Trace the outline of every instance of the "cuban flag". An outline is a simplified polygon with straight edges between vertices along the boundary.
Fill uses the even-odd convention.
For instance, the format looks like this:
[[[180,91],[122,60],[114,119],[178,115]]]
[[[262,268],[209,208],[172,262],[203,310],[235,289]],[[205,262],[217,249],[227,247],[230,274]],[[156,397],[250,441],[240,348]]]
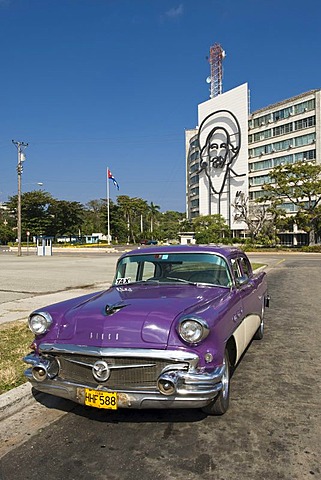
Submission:
[[[119,190],[119,185],[115,178],[112,174],[110,170],[108,169],[107,168],[107,173],[108,179],[112,180],[113,183],[115,187]]]

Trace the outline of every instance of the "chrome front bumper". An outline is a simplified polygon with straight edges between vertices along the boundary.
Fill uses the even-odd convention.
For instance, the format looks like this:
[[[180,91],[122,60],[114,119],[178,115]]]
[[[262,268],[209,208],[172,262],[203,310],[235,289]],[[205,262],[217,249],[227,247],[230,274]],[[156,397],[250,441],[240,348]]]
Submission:
[[[118,408],[127,408],[143,409],[156,408],[202,408],[211,402],[222,388],[221,378],[224,373],[224,366],[216,367],[212,372],[202,372],[196,368],[198,361],[197,355],[179,352],[141,350],[140,354],[146,358],[147,352],[153,358],[156,354],[169,359],[177,358],[188,361],[190,368],[186,371],[178,368],[169,370],[165,369],[160,375],[157,382],[157,387],[145,389],[125,390],[117,388]],[[49,367],[48,360],[40,355],[32,353],[23,358],[25,362],[32,366],[25,371],[25,375],[34,388],[42,392],[71,400],[80,404],[85,404],[85,388],[103,391],[113,391],[98,383],[89,385],[63,379],[51,372]],[[124,355],[125,351],[120,350],[116,353]],[[171,388],[169,390],[163,389],[169,384]],[[96,350],[91,355],[97,355]],[[137,349],[133,354],[137,356]],[[44,351],[50,351],[46,347]],[[129,352],[126,348],[126,356]],[[104,353],[100,350],[100,356]]]

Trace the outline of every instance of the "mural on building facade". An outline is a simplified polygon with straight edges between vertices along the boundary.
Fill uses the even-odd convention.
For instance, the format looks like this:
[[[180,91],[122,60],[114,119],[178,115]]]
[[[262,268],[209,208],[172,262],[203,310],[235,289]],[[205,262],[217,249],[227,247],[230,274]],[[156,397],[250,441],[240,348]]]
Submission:
[[[239,123],[235,115],[231,112],[227,110],[217,110],[204,118],[199,128],[198,135],[198,140],[200,151],[200,169],[199,173],[204,172],[208,180],[209,188],[209,198],[212,193],[218,197],[219,211],[220,213],[220,201],[222,193],[225,189],[229,192],[231,178],[244,176],[246,174],[237,174],[234,169],[234,166],[240,151],[241,145],[241,131]]]
[[[239,123],[235,115],[231,112],[227,110],[219,110],[207,116],[202,122],[199,128],[198,135],[198,140],[200,151],[200,167],[207,177],[213,193],[218,194],[222,193],[226,184],[228,177],[231,173],[236,177],[240,176],[232,168],[238,156],[241,145],[241,132]],[[219,178],[219,182],[215,181]]]

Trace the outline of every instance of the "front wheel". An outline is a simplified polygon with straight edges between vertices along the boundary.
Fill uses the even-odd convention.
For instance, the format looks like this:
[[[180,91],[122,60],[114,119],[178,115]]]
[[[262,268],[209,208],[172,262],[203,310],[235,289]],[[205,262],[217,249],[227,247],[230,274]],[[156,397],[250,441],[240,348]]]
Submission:
[[[230,388],[230,364],[228,351],[226,349],[223,362],[224,367],[224,372],[221,379],[222,383],[222,389],[213,401],[202,409],[204,413],[211,415],[223,415],[227,411],[229,406]]]

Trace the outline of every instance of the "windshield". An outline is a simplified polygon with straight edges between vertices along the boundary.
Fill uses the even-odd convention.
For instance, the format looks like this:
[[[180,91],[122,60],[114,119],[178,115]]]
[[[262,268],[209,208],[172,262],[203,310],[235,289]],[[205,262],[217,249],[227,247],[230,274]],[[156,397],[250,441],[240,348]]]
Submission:
[[[232,284],[230,273],[226,260],[222,257],[215,254],[199,253],[169,253],[163,254],[154,254],[129,255],[120,260],[117,266],[116,275],[113,284],[118,285],[141,282],[162,283],[185,283],[198,284],[200,283],[230,287]]]

